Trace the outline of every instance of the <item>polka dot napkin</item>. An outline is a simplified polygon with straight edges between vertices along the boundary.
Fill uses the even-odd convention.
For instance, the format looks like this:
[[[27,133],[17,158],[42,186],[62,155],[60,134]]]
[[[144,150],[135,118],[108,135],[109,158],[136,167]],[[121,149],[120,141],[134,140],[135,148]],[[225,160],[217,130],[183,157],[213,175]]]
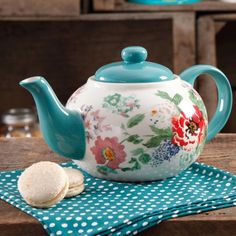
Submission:
[[[48,209],[38,209],[28,206],[22,199],[17,189],[17,180],[22,171],[19,170],[8,172],[0,172],[0,198],[4,200],[38,219],[50,236],[61,235],[134,235],[143,230],[159,223],[164,220],[184,215],[200,213],[202,212],[236,205],[236,177],[227,172],[222,171],[216,168],[197,163],[194,163],[190,168],[176,177],[160,181],[143,183],[122,183],[103,180],[92,177],[84,172],[85,178],[86,190],[80,195],[70,199],[65,199],[55,206]],[[64,163],[62,166],[78,168],[74,163]]]

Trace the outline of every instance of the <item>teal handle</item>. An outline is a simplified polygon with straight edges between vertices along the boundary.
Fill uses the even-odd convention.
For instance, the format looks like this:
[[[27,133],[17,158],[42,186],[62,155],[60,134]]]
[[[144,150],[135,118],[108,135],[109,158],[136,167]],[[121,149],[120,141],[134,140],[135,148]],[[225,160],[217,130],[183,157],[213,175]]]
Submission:
[[[223,128],[228,119],[231,112],[232,106],[232,93],[231,86],[227,78],[223,72],[216,68],[212,66],[208,65],[196,65],[187,69],[180,74],[181,78],[189,83],[193,86],[196,79],[199,75],[203,74],[207,74],[211,76],[215,82],[217,87],[218,93],[218,102],[216,110],[208,126],[208,131],[206,139],[206,142],[210,141],[211,139],[215,137],[218,132]],[[210,93],[210,89],[209,87],[209,91]]]

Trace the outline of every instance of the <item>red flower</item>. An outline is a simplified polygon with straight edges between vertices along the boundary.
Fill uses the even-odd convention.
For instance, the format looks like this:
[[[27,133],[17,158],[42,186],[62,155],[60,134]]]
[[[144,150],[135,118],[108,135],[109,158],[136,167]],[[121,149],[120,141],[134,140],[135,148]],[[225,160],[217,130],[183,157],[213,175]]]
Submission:
[[[193,115],[189,118],[182,112],[181,112],[179,117],[176,117],[172,118],[172,133],[173,131],[172,143],[177,145],[179,146],[183,146],[185,150],[190,150],[194,148],[197,144],[201,142],[204,137],[205,133],[206,123],[202,114],[202,113],[196,105],[193,106],[195,111]]]
[[[95,158],[98,164],[104,164],[108,167],[112,169],[116,169],[119,168],[119,164],[125,161],[126,154],[124,150],[124,145],[120,144],[117,137],[107,138],[103,139],[99,136],[98,136],[95,142],[95,146],[91,148],[91,150],[95,156]]]

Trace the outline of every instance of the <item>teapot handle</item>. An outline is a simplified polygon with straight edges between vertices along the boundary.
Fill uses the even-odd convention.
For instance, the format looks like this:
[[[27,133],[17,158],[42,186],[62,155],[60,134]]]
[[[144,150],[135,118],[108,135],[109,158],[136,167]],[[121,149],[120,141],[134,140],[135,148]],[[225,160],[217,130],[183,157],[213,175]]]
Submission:
[[[203,74],[207,74],[211,76],[216,84],[218,93],[218,102],[216,110],[208,126],[208,131],[206,139],[206,142],[210,141],[213,137],[214,138],[217,133],[223,128],[229,117],[232,107],[232,93],[231,86],[227,78],[224,73],[215,67],[208,65],[195,65],[185,70],[180,74],[180,78],[191,84],[193,86],[196,79],[199,75]]]

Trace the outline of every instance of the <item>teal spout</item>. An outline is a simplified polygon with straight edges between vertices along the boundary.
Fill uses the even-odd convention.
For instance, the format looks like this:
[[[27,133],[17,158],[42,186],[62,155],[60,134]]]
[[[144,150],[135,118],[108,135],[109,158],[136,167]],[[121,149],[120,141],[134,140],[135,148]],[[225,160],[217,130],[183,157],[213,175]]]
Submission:
[[[66,108],[61,104],[48,82],[42,77],[36,76],[24,80],[20,82],[20,85],[28,90],[32,94],[35,101],[39,117],[40,127],[46,142],[52,150],[61,155],[65,157],[80,160],[84,157],[86,145],[85,132],[84,127],[83,120],[81,116],[78,112],[70,110]]]

